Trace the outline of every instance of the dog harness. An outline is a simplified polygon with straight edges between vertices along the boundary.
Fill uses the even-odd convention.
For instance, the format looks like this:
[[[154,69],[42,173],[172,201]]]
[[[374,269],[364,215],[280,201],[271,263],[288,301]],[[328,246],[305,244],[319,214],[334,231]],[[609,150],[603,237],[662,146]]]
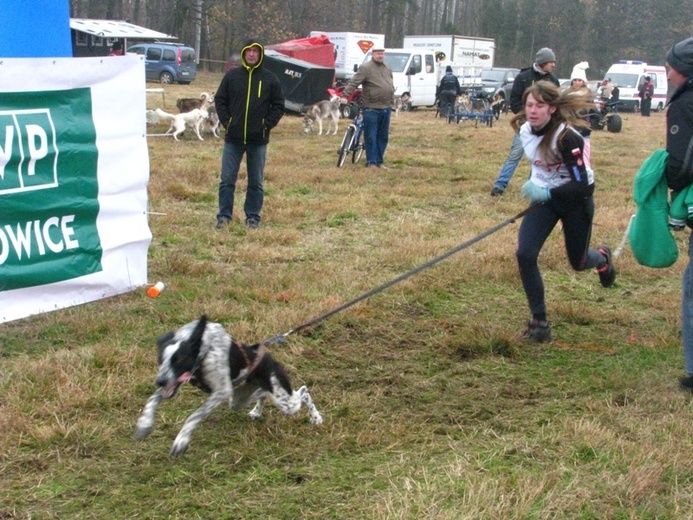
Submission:
[[[260,344],[257,349],[255,358],[252,363],[245,350],[245,345],[244,345],[232,339],[232,346],[236,347],[241,353],[245,361],[247,369],[245,374],[236,378],[233,382],[234,385],[241,385],[245,383],[250,375],[255,371],[266,354],[266,350],[263,343]]]

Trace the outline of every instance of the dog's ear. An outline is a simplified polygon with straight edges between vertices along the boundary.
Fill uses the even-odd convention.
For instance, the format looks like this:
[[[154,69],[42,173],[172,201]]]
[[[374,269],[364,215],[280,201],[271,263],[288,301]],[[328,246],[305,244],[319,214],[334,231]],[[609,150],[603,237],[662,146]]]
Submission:
[[[172,342],[174,336],[174,332],[171,331],[163,335],[157,339],[157,344],[161,350],[163,348]]]
[[[206,314],[204,314],[199,318],[198,322],[190,336],[188,342],[197,349],[201,346],[202,340],[203,335],[207,324],[208,319]]]
[[[174,332],[168,332],[157,339],[158,351],[158,364],[162,364],[162,355],[164,350],[167,346],[173,342]]]

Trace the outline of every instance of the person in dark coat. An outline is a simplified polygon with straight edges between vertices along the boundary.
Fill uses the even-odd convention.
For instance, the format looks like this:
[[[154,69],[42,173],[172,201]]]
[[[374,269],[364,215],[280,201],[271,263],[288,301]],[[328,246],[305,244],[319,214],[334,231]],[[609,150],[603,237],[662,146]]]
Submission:
[[[235,187],[242,158],[246,154],[248,180],[244,208],[246,218],[245,223],[248,228],[258,228],[261,220],[261,211],[264,199],[263,179],[267,148],[271,129],[275,127],[284,114],[285,101],[281,85],[275,74],[263,67],[264,47],[254,38],[245,42],[241,50],[241,66],[232,68],[225,74],[215,95],[215,103],[220,123],[226,131],[224,147],[222,154],[221,181],[219,187],[219,211],[217,215],[217,230],[226,227],[232,221]]]
[[[639,90],[639,96],[641,100],[640,105],[641,115],[645,117],[649,117],[650,115],[652,98],[654,94],[654,86],[651,80],[651,76],[645,76],[644,81]]]
[[[453,73],[452,66],[447,66],[445,75],[441,79],[436,91],[436,95],[438,99],[441,116],[445,118],[448,114],[448,109],[454,110],[456,100],[462,93],[461,85],[460,85],[459,80]]]
[[[665,172],[668,187],[676,193],[693,184],[693,113],[693,38],[689,38],[674,45],[666,56],[668,68],[667,78],[676,89],[669,102],[666,116],[667,130],[666,149],[668,153]],[[682,286],[682,338],[686,375],[679,380],[680,388],[688,392],[693,392],[693,264],[690,259],[693,254],[693,239],[689,239],[689,263],[684,272]],[[691,228],[693,216],[689,214],[687,224]]]

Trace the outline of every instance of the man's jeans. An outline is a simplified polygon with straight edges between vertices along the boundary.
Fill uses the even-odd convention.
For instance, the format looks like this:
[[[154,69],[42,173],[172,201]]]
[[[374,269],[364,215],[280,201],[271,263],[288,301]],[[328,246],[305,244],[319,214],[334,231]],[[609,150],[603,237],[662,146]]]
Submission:
[[[364,136],[365,140],[366,162],[367,165],[373,164],[379,166],[383,163],[383,156],[389,140],[389,130],[391,114],[391,108],[379,109],[371,109],[367,108],[363,110]]]
[[[510,150],[496,181],[493,186],[504,190],[506,189],[516,169],[524,154],[524,149],[523,149],[519,133],[515,133]]]
[[[263,181],[263,174],[265,165],[267,145],[242,145],[225,141],[222,156],[221,181],[219,187],[219,212],[217,216],[218,220],[224,218],[231,220],[233,211],[235,187],[243,154],[246,153],[247,169],[248,178],[246,196],[244,207],[246,219],[259,221],[264,198]]]
[[[682,336],[685,368],[687,375],[693,375],[693,264],[690,257],[693,253],[693,237],[689,237],[689,245],[688,250],[689,258],[689,262],[684,272],[683,278],[682,297]]]

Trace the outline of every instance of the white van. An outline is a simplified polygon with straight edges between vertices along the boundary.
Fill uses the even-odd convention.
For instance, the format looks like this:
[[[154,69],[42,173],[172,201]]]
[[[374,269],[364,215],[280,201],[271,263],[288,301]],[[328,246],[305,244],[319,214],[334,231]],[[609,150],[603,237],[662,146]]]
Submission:
[[[440,76],[440,67],[433,50],[401,49],[385,49],[384,62],[393,70],[393,81],[395,88],[395,96],[399,97],[405,94],[411,95],[410,106],[415,107],[435,107],[436,91]],[[371,59],[370,51],[365,57],[364,62]]]
[[[645,76],[649,76],[654,85],[654,94],[651,105],[653,110],[661,111],[666,104],[668,87],[666,71],[665,67],[649,65],[641,61],[621,60],[609,68],[604,79],[610,78],[614,85],[619,86],[619,98],[622,103],[620,109],[638,111],[640,103],[639,88],[644,82]]]

